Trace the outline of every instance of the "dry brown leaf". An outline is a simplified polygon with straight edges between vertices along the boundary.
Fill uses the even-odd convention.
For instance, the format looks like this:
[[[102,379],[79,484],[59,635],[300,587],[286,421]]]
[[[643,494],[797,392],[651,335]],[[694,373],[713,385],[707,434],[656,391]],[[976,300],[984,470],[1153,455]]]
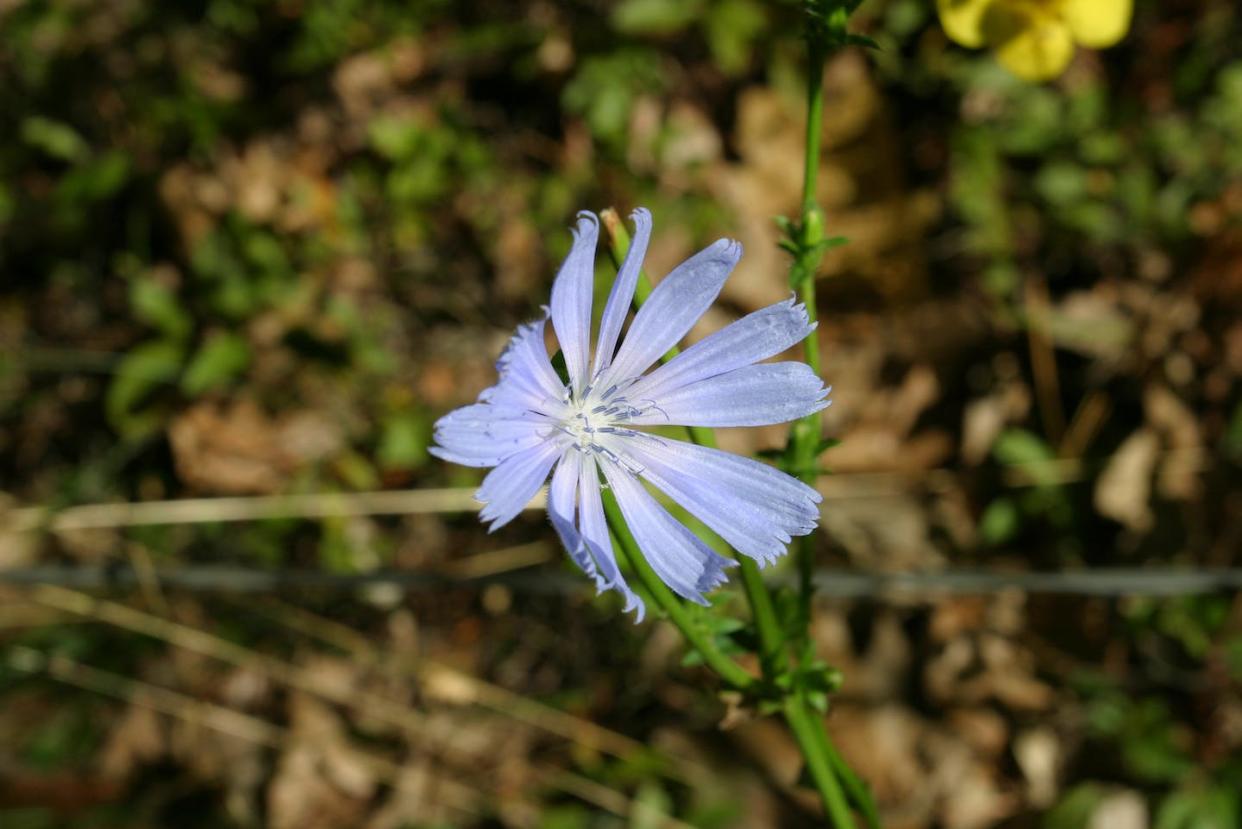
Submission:
[[[272,829],[345,829],[359,825],[377,785],[372,766],[349,743],[342,720],[330,706],[302,693],[294,692],[289,697],[291,742],[280,758],[277,770],[268,787],[268,807]]]
[[[242,400],[230,405],[206,402],[195,405],[175,418],[169,426],[169,437],[179,475],[189,487],[204,492],[238,494],[257,494],[277,492],[282,488],[292,472],[329,456],[342,448],[344,440],[339,428],[324,415],[309,411],[295,412],[278,419],[268,416],[251,401]]]
[[[1093,812],[1085,829],[1149,829],[1149,814],[1145,798],[1138,792],[1131,790],[1123,790],[1106,795]]]
[[[925,730],[925,724],[907,708],[890,704],[876,708],[862,709],[842,703],[835,707],[830,722],[831,735],[848,763],[873,789],[875,796],[880,803],[900,803],[907,806],[927,792],[928,773],[921,763],[919,745]]]
[[[1163,385],[1152,385],[1147,388],[1144,395],[1144,410],[1150,425],[1161,433],[1169,449],[1161,463],[1158,478],[1159,493],[1164,497],[1180,500],[1189,500],[1197,496],[1201,489],[1200,460],[1197,454],[1203,444],[1201,426],[1198,418],[1177,395]]]
[[[122,779],[127,778],[143,765],[160,759],[166,751],[164,732],[159,716],[149,707],[142,705],[140,700],[130,706],[109,733],[99,760],[102,773],[106,777]]]
[[[1152,525],[1153,519],[1150,504],[1152,474],[1159,450],[1159,439],[1152,430],[1144,427],[1131,434],[1111,457],[1108,464],[1096,482],[1094,497],[1095,508],[1103,515],[1120,522],[1133,531],[1145,531]]]
[[[1014,740],[1014,756],[1026,780],[1028,801],[1037,808],[1044,809],[1052,804],[1059,790],[1058,781],[1063,759],[1063,752],[1060,740],[1050,728],[1040,726],[1023,732]]]

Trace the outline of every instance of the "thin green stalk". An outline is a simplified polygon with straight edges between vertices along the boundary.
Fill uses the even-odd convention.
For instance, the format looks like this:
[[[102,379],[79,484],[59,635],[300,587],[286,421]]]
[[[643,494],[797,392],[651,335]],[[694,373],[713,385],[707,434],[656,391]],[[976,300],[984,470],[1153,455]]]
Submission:
[[[783,714],[805,758],[808,772],[821,798],[832,825],[838,829],[852,829],[856,825],[844,793],[832,767],[831,761],[823,748],[827,738],[813,711],[800,694],[792,693],[784,698]]]
[[[823,68],[828,51],[823,42],[813,35],[806,40],[808,49],[804,171],[801,217],[796,229],[794,261],[791,265],[791,279],[812,323],[817,321],[816,274],[825,249],[824,217],[816,198],[820,157],[823,110]],[[868,789],[841,758],[823,726],[800,691],[786,699],[785,715],[806,757],[807,766],[834,826],[853,826],[852,817],[841,783],[869,826],[878,827],[879,819]],[[813,582],[815,546],[812,534],[796,539],[794,551],[799,579],[796,630],[800,632],[795,643],[799,665],[806,667],[814,660],[814,642],[809,633],[814,590]],[[798,421],[792,427],[786,456],[795,474],[809,486],[816,485],[821,441],[821,416],[816,412]],[[804,359],[817,375],[822,371],[818,335],[814,330],[804,341]]]
[[[835,774],[839,777],[851,802],[862,815],[869,829],[880,829],[880,819],[874,800],[868,787],[849,766],[832,743],[823,729],[817,729],[824,742],[823,749]]]
[[[798,690],[782,680],[789,674],[788,656],[785,650],[785,638],[769,591],[755,562],[745,556],[737,556],[742,586],[748,601],[759,640],[760,662],[768,685],[782,694],[782,712],[806,760],[808,771],[834,827],[838,829],[854,829],[853,817],[832,763],[833,749],[814,712]],[[622,537],[620,545],[644,584],[704,658],[718,673],[738,666],[714,648],[686,616],[684,607],[651,569],[630,536],[611,493],[606,493],[605,506],[611,527]],[[611,239],[610,250],[616,264],[622,261],[630,243],[628,233],[613,211],[604,211],[602,217]],[[711,429],[689,429],[690,437],[697,444],[714,448],[716,443]],[[636,292],[636,303],[640,305],[649,296],[651,287],[646,275],[641,274]],[[675,347],[661,359],[667,361],[678,353]],[[818,428],[816,424],[814,444],[818,445]]]
[[[824,228],[823,215],[816,198],[821,143],[823,108],[822,83],[825,54],[823,47],[808,38],[808,55],[804,173],[801,217],[799,227],[798,253],[792,266],[792,275],[796,278],[798,295],[812,323],[817,322],[816,273],[821,257]],[[788,456],[798,477],[812,487],[816,483],[821,428],[820,414],[814,413],[796,422],[791,431]],[[813,582],[815,547],[814,535],[807,535],[796,539],[794,552],[798,574],[797,630],[808,632],[814,591]],[[804,358],[814,372],[820,375],[821,363],[817,330],[804,339]],[[805,665],[813,658],[813,644],[809,635],[801,635],[797,644],[800,662]]]
[[[701,655],[708,666],[728,684],[737,690],[746,691],[756,685],[756,679],[717,647],[714,641],[690,616],[682,602],[672,593],[650,566],[639,550],[620,511],[614,495],[606,489],[602,494],[607,519],[618,546],[647,590],[689,642]]]
[[[770,595],[763,581],[757,563],[745,556],[737,556],[741,578],[760,640],[760,660],[766,677],[771,683],[787,671],[788,666],[783,654],[784,636]],[[631,244],[628,231],[615,212],[610,209],[601,212],[601,218],[608,232],[610,254],[618,268]],[[710,428],[686,427],[691,440],[701,446],[716,448],[714,433]],[[640,307],[650,294],[652,287],[646,273],[641,271],[635,293],[635,303]],[[675,346],[660,359],[666,363],[678,354],[679,349]]]

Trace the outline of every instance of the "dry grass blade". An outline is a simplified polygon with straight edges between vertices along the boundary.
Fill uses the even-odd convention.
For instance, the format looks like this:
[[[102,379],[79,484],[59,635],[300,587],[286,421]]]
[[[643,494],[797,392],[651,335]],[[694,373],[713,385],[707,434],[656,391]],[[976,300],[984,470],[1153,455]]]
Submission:
[[[285,750],[291,739],[289,730],[257,717],[164,688],[92,667],[60,655],[48,655],[24,646],[15,646],[8,649],[7,666],[27,674],[45,674],[57,680],[81,689],[139,706],[276,750]],[[453,781],[440,781],[438,791],[448,797],[450,806],[472,816],[480,814],[477,805],[482,793],[464,784]],[[407,785],[400,766],[385,758],[356,749],[356,756],[380,779],[397,790]]]
[[[16,509],[3,517],[9,531],[24,532],[45,528],[54,531],[112,528],[134,526],[248,521],[284,518],[311,518],[469,512],[477,510],[480,505],[474,499],[475,488],[457,488],[262,496],[228,497],[81,505],[54,512],[41,506]],[[527,505],[527,509],[543,508],[544,500],[542,493]]]
[[[365,711],[368,717],[396,727],[411,737],[420,748],[466,769],[477,771],[477,757],[457,757],[451,741],[437,738],[424,728],[424,716],[402,704],[396,703],[380,695],[354,688],[341,687],[319,681],[312,673],[292,663],[262,654],[199,630],[143,612],[122,604],[59,587],[41,586],[32,590],[30,598],[37,603],[73,614],[98,620],[229,664],[261,670],[276,682],[342,706]],[[630,815],[632,803],[624,794],[608,789],[613,796],[603,800],[583,798],[622,817]],[[581,798],[581,793],[562,787],[556,779],[550,779],[549,785]]]
[[[56,511],[41,506],[0,510],[0,534],[47,530],[52,532],[129,527],[283,519],[472,512],[478,509],[473,487],[436,489],[264,496],[247,496],[79,505]],[[903,496],[911,487],[921,485],[934,492],[953,485],[964,476],[960,470],[941,468],[913,474],[901,472],[841,473],[821,479],[820,488],[826,500],[879,499]],[[1082,457],[1060,457],[1055,460],[1005,466],[1003,481],[1006,487],[1021,488],[1036,485],[1077,483],[1088,479],[1093,467],[1108,463],[1108,457],[1090,463]],[[1209,469],[1218,459],[1200,449],[1176,449],[1161,453],[1160,460],[1182,463],[1200,472]],[[547,494],[540,493],[526,505],[525,510],[543,509]]]
[[[617,732],[434,661],[385,658],[370,640],[350,628],[300,608],[274,600],[264,603],[271,618],[291,629],[310,636],[350,654],[359,662],[386,672],[416,677],[424,683],[426,693],[436,699],[454,704],[475,705],[571,741],[586,748],[623,759],[650,750],[640,742]],[[695,773],[704,775],[708,772],[689,758],[677,757],[675,774],[680,777]]]

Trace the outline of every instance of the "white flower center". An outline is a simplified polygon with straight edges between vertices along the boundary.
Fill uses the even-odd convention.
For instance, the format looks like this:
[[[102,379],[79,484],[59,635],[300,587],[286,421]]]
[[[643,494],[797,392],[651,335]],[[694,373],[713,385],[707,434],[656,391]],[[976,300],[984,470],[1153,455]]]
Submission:
[[[623,395],[621,386],[614,385],[604,389],[588,386],[580,400],[568,395],[562,402],[563,408],[558,428],[572,439],[572,445],[582,452],[590,452],[611,456],[610,446],[616,447],[615,438],[636,435],[635,431],[626,425],[628,420],[643,413],[654,405],[647,400],[642,406],[636,406]]]
[[[614,423],[623,410],[608,404],[600,395],[589,392],[581,401],[573,400],[567,401],[567,414],[562,420],[562,427],[565,433],[571,437],[579,451],[599,451],[601,436],[619,432]]]

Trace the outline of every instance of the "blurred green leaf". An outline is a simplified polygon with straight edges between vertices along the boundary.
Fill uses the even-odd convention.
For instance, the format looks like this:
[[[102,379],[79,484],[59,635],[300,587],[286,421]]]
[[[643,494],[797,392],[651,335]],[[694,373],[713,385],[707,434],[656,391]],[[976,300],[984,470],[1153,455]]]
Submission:
[[[1012,498],[1001,497],[994,500],[988,505],[980,519],[979,526],[979,532],[985,543],[992,545],[1002,544],[1010,540],[1016,535],[1021,523],[1021,516],[1018,506]]]
[[[722,0],[711,6],[704,22],[709,47],[719,67],[727,74],[741,73],[749,65],[755,41],[767,28],[767,18],[763,6],[753,0]]]
[[[673,812],[674,804],[669,794],[658,781],[649,778],[641,783],[633,799],[633,805],[630,811],[629,829],[660,829],[667,825],[667,817]]]
[[[1055,161],[1044,165],[1035,178],[1036,189],[1053,207],[1064,208],[1081,200],[1087,196],[1088,189],[1086,171],[1078,165],[1067,161]]]
[[[170,339],[182,339],[188,334],[192,326],[192,320],[181,304],[177,296],[169,286],[149,274],[142,274],[132,278],[129,285],[129,299],[131,308],[136,318],[159,330]]]
[[[1154,829],[1237,829],[1242,823],[1242,807],[1239,802],[1239,791],[1235,783],[1224,787],[1189,787],[1172,793],[1162,801],[1155,820]]]
[[[139,345],[128,352],[121,361],[106,394],[105,409],[109,423],[120,433],[128,437],[138,437],[156,428],[162,423],[162,415],[146,405],[149,396],[156,390],[173,382],[179,374],[185,356],[183,344],[168,340],[156,340]]]
[[[1086,829],[1095,811],[1105,797],[1105,788],[1098,784],[1089,782],[1075,785],[1064,794],[1053,808],[1049,810],[1043,821],[1043,829]]]
[[[1227,641],[1224,647],[1224,658],[1225,664],[1230,674],[1235,681],[1242,682],[1242,635],[1236,635]]]
[[[412,469],[423,465],[428,457],[427,452],[431,437],[431,426],[430,419],[420,411],[403,411],[394,413],[385,418],[381,427],[381,435],[377,451],[377,457],[382,469]]]
[[[621,142],[624,138],[633,101],[640,92],[658,90],[662,85],[661,56],[645,50],[625,49],[606,55],[589,57],[581,63],[577,72],[565,87],[563,94],[563,103],[567,110],[584,116],[593,133],[599,138],[613,142]]]
[[[130,159],[125,153],[118,151],[110,151],[82,163],[65,174],[58,183],[57,196],[62,203],[73,204],[79,202],[102,201],[112,196],[124,186],[130,175]]]
[[[586,809],[575,804],[554,806],[544,809],[539,819],[538,829],[588,829],[592,826],[591,815]]]
[[[69,162],[81,162],[90,156],[90,147],[82,136],[68,124],[41,116],[29,116],[22,120],[20,129],[22,138],[26,143],[59,160]]]
[[[244,372],[250,363],[251,353],[249,345],[242,336],[229,332],[217,332],[208,336],[191,359],[181,379],[181,389],[187,396],[195,397],[228,384]]]
[[[1059,482],[1054,471],[1048,463],[1056,458],[1054,451],[1045,439],[1028,430],[1012,428],[1002,432],[992,447],[992,453],[1000,463],[1013,466],[1021,466],[1040,485],[1055,485]]]
[[[611,23],[618,31],[628,34],[669,34],[682,30],[696,19],[702,11],[702,3],[694,0],[622,0],[612,8]]]
[[[335,457],[333,465],[336,472],[349,488],[355,490],[366,490],[378,488],[381,482],[378,473],[370,460],[357,452],[347,451]]]
[[[394,116],[381,116],[371,121],[368,127],[368,137],[373,148],[382,155],[392,161],[401,161],[412,158],[417,154],[422,137],[425,131],[422,125],[408,117]]]

